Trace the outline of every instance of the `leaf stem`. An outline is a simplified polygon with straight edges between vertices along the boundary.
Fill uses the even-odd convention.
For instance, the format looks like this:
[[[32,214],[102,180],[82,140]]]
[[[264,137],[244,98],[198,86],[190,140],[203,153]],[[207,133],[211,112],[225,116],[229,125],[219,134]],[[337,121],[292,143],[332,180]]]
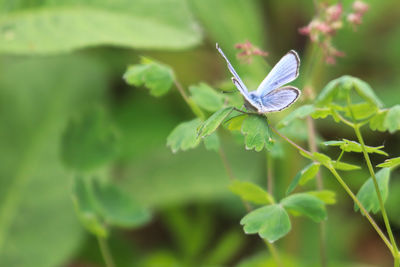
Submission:
[[[107,267],[115,267],[114,261],[113,261],[111,253],[108,245],[106,240],[103,237],[97,236],[97,238],[101,254]]]
[[[174,83],[178,91],[184,100],[190,108],[193,113],[203,121],[206,119],[205,115],[201,109],[188,97],[184,89],[180,83],[179,83],[175,78]]]
[[[271,243],[266,240],[264,240],[264,241],[268,248],[271,253],[272,257],[273,257],[277,267],[283,267],[283,264],[279,255],[278,250],[277,250],[275,245]]]

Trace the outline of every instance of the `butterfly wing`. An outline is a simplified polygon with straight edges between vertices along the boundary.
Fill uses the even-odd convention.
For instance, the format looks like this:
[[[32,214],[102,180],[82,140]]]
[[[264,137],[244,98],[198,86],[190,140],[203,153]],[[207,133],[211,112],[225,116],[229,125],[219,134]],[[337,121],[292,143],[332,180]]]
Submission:
[[[285,86],[287,87],[284,87],[273,90],[263,97],[261,98],[262,106],[262,113],[273,112],[280,111],[288,107],[292,104],[297,100],[301,93],[300,90],[294,87],[290,86]]]
[[[280,60],[273,68],[266,77],[261,83],[257,89],[256,94],[262,97],[264,96],[273,90],[282,86],[292,81],[298,77],[299,73],[300,60],[297,53],[293,49],[280,59]]]
[[[258,109],[258,105],[253,100],[250,96],[247,88],[244,84],[226,56],[225,55],[224,53],[217,43],[216,46],[217,49],[222,56],[225,60],[227,64],[229,70],[232,74],[235,77],[232,77],[232,81],[237,88],[244,97],[246,101],[250,103],[253,106]]]

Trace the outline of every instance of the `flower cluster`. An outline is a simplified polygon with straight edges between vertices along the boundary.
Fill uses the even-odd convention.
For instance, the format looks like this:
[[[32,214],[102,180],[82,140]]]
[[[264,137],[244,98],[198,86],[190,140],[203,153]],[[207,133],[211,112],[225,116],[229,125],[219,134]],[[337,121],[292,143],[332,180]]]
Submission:
[[[268,56],[268,53],[260,49],[247,40],[245,43],[239,43],[235,45],[235,48],[242,51],[237,54],[237,58],[244,63],[250,64],[252,61],[253,56],[264,56],[262,57]]]
[[[344,57],[344,52],[337,50],[332,43],[332,39],[336,34],[337,31],[343,27],[343,7],[341,3],[329,5],[322,3],[318,7],[318,13],[308,25],[299,29],[299,33],[305,35],[309,36],[310,40],[318,44],[321,48],[324,54],[325,60],[327,64],[336,64],[336,57]],[[347,16],[347,21],[354,27],[362,23],[362,17],[368,9],[368,5],[360,0],[356,0],[352,6],[353,12]]]

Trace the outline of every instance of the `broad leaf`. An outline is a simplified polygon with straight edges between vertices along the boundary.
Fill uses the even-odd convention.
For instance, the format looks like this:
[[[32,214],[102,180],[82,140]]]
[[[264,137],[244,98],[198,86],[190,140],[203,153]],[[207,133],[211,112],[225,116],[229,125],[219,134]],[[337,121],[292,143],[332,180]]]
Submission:
[[[278,204],[274,204],[257,209],[251,212],[244,217],[240,222],[241,225],[244,225],[244,230],[246,234],[251,234],[258,233],[260,237],[272,243],[286,235],[291,229],[291,225],[289,217],[287,213],[283,207]]]
[[[360,166],[347,163],[339,161],[340,162],[334,161],[332,161],[332,165],[335,169],[343,171],[349,171],[361,169],[361,167]]]
[[[218,134],[215,132],[210,135],[205,137],[203,140],[205,146],[207,150],[212,150],[216,152],[218,152],[220,147],[220,142]]]
[[[248,116],[247,114],[243,114],[241,115],[237,115],[234,117],[230,118],[228,122],[227,123],[228,126],[227,126],[229,130],[234,131],[241,131],[243,122]]]
[[[231,183],[232,184],[228,187],[233,193],[241,197],[243,200],[251,202],[255,204],[270,204],[274,203],[274,200],[272,196],[267,192],[257,185],[251,182],[249,182],[236,180]]]
[[[173,130],[167,138],[167,144],[171,149],[173,153],[175,153],[180,150],[184,151],[190,149],[194,148],[198,146],[200,142],[200,140],[197,135],[197,129],[201,124],[201,119],[193,119],[193,120],[181,123],[173,129]]]
[[[400,157],[396,157],[398,158],[393,158],[385,160],[385,162],[378,165],[377,166],[377,167],[386,168],[394,168],[400,165]]]
[[[357,143],[357,142],[345,139],[342,140],[344,141],[328,141],[323,143],[324,145],[329,146],[339,146],[341,150],[345,151],[346,152],[356,152],[360,153],[362,152],[362,148],[361,144]],[[379,150],[385,146],[374,147],[370,146],[365,146],[366,151],[369,153],[375,153],[387,156],[389,156],[388,155],[385,151]]]
[[[385,121],[386,116],[388,112],[388,110],[380,110],[370,119],[369,123],[369,127],[374,131],[376,130],[381,131],[386,131],[386,128],[384,123]]]
[[[89,46],[108,45],[133,48],[162,49],[175,49],[189,47],[199,43],[201,39],[201,33],[192,16],[185,1],[179,0],[160,1],[156,0],[125,0],[115,1],[98,0],[85,2],[71,1],[19,1],[9,5],[2,5],[0,9],[2,16],[0,22],[0,32],[5,33],[0,36],[0,52],[26,54],[67,52]]]
[[[336,202],[336,194],[334,191],[326,190],[321,190],[319,191],[310,191],[306,192],[306,193],[317,197],[325,203],[325,204],[330,205],[335,204]]]
[[[244,136],[245,134],[245,147],[249,150],[253,149],[258,152],[264,148],[269,149],[273,146],[273,141],[270,134],[268,123],[266,118],[258,115],[253,115],[245,118],[243,122],[241,131]]]
[[[371,212],[376,213],[380,210],[380,206],[378,198],[372,178],[370,177],[362,186],[356,195],[358,199],[363,205],[368,212],[373,211]],[[376,176],[379,188],[383,201],[384,203],[387,198],[389,193],[389,189],[390,169],[388,168],[383,168],[376,173]],[[356,211],[360,208],[358,206],[355,202],[354,207]]]
[[[384,127],[391,133],[393,133],[399,130],[400,128],[400,105],[395,105],[397,106],[392,107],[388,110],[387,114],[384,120]]]
[[[204,83],[200,83],[199,85],[194,85],[189,87],[189,90],[191,94],[191,97],[196,104],[207,111],[214,112],[222,108],[224,103],[224,96],[220,93],[216,92],[213,88]]]
[[[374,105],[372,105],[368,102],[362,102],[364,103],[352,104],[351,107],[351,112],[349,106],[346,110],[346,116],[350,117],[355,116],[353,117],[357,120],[362,120],[367,118],[373,115],[378,111],[378,107]]]
[[[304,105],[298,108],[293,111],[287,116],[278,123],[277,127],[280,128],[284,127],[290,124],[293,120],[298,119],[302,119],[313,113],[315,110],[313,106],[314,105]]]
[[[118,152],[118,142],[116,134],[104,110],[98,109],[91,109],[75,117],[70,120],[62,138],[61,150],[61,155],[64,162],[67,166],[74,170],[84,171],[96,168],[108,163],[116,157]]]
[[[97,211],[108,225],[130,228],[140,226],[148,222],[151,217],[150,212],[136,201],[131,195],[123,191],[114,185],[108,183],[100,184],[97,179],[92,179],[92,183],[91,185],[93,194],[94,204]]]
[[[233,110],[233,108],[231,107],[228,107],[221,109],[216,112],[212,115],[199,127],[198,134],[201,137],[205,137],[213,133]]]
[[[280,203],[288,210],[303,215],[307,216],[316,222],[326,219],[327,215],[325,207],[324,202],[316,196],[305,193],[297,193],[299,194],[294,194],[282,199]]]
[[[150,94],[157,97],[161,96],[165,94],[169,91],[172,86],[174,79],[174,74],[171,68],[159,63],[146,58],[142,58],[142,63],[140,64],[129,66],[123,77],[128,84],[136,86],[140,86],[144,85],[150,90]]]
[[[295,178],[293,179],[288,188],[286,193],[287,195],[291,193],[297,186],[298,184],[303,185],[307,182],[315,177],[319,170],[320,164],[315,162],[306,166],[306,167],[296,174]]]

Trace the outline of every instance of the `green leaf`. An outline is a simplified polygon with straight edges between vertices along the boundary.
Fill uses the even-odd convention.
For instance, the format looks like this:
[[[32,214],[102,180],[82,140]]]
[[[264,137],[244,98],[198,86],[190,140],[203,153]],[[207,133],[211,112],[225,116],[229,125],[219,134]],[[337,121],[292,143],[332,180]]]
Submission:
[[[173,70],[169,67],[157,62],[150,60],[151,59],[142,58],[142,63],[128,67],[128,68],[123,77],[129,85],[140,86],[144,85],[150,90],[150,94],[156,97],[162,96],[168,92],[172,86],[174,79],[174,75]]]
[[[364,103],[352,104],[351,107],[351,111],[350,113],[350,108],[349,106],[346,110],[346,116],[350,117],[355,116],[353,117],[357,120],[362,120],[367,118],[373,115],[378,111],[378,107],[374,105],[372,105],[368,102],[362,102]]]
[[[272,243],[286,235],[291,229],[291,225],[289,217],[287,213],[283,207],[278,204],[274,204],[257,209],[251,212],[244,217],[240,222],[241,225],[244,225],[244,232],[247,234],[251,234],[258,233],[261,238],[265,239],[269,242]]]
[[[330,157],[324,154],[317,152],[312,153],[311,155],[307,154],[302,151],[300,151],[300,154],[307,158],[320,163],[325,166],[330,167],[331,167],[333,161],[332,160]]]
[[[110,225],[128,228],[138,227],[148,222],[151,218],[150,212],[129,195],[128,193],[124,192],[116,186],[109,183],[100,184],[97,179],[92,179],[92,185],[91,183],[95,206],[97,211],[108,225]]]
[[[199,85],[194,85],[189,87],[189,90],[191,94],[191,97],[196,104],[207,111],[214,112],[222,108],[224,104],[224,96],[220,93],[216,92],[213,88],[204,83],[200,83]]]
[[[357,198],[363,205],[368,212],[372,211],[373,213],[377,213],[380,209],[380,205],[372,178],[370,177],[362,186],[358,192],[356,196]],[[383,168],[376,173],[376,176],[381,195],[384,203],[388,196],[389,190],[390,168]],[[356,211],[360,208],[358,206],[355,202],[354,207]]]
[[[400,165],[400,157],[395,157],[397,158],[386,159],[385,162],[378,165],[377,166],[377,167],[386,168],[394,168]]]
[[[2,5],[1,9],[0,32],[5,33],[0,36],[0,52],[23,54],[52,53],[66,52],[90,46],[107,45],[132,48],[163,49],[171,49],[186,48],[198,44],[201,40],[201,32],[194,20],[185,1],[179,0],[160,1],[156,0],[123,0],[117,1],[98,0],[85,2],[67,1],[39,1],[27,4],[27,1],[20,1],[12,5]]]
[[[328,141],[323,143],[324,145],[329,146],[339,146],[341,150],[345,151],[346,152],[356,152],[360,153],[362,152],[362,148],[361,144],[357,143],[357,142],[345,139],[342,140],[344,141]],[[365,146],[367,152],[370,153],[375,153],[387,156],[389,156],[388,155],[385,151],[379,150],[385,146],[374,147],[370,146]]]
[[[321,190],[319,191],[310,191],[306,192],[306,193],[317,197],[325,203],[325,204],[330,205],[335,204],[336,202],[336,193],[332,191],[328,190]]]
[[[375,106],[379,107],[383,106],[381,101],[376,95],[373,90],[368,83],[365,82],[358,78],[349,76],[345,76],[352,80],[353,84],[353,87],[359,96],[360,96],[367,101],[372,104],[375,104],[370,106],[372,110]]]
[[[118,140],[115,131],[110,122],[104,110],[97,108],[91,109],[71,119],[62,137],[61,149],[61,156],[65,164],[72,169],[82,171],[91,170],[104,165],[112,161],[118,155]]]
[[[198,135],[201,137],[205,137],[213,133],[220,125],[229,114],[233,111],[233,107],[227,107],[222,109],[221,109],[216,112],[207,119],[199,128]]]
[[[388,110],[387,114],[384,120],[384,127],[391,133],[393,133],[399,130],[400,128],[400,105],[395,105],[397,106],[392,107]]]
[[[266,118],[258,115],[253,115],[245,118],[243,122],[241,131],[245,138],[245,147],[249,150],[253,149],[258,152],[264,148],[269,149],[273,146],[273,141],[270,135],[268,123]]]
[[[294,194],[282,199],[280,203],[288,210],[303,215],[307,216],[316,222],[322,221],[322,220],[326,219],[327,215],[325,207],[324,202],[316,196],[305,193],[297,193],[299,194]]]
[[[257,185],[251,182],[235,180],[230,184],[229,188],[233,193],[241,197],[243,200],[251,202],[255,204],[271,204],[275,202],[273,197],[267,192]]]
[[[284,127],[290,124],[293,120],[298,119],[302,119],[313,113],[315,111],[313,105],[304,105],[300,107],[291,112],[291,113],[278,123],[277,127],[280,128]]]
[[[343,171],[349,171],[361,169],[361,167],[360,166],[347,163],[339,161],[340,162],[334,161],[332,161],[332,165],[335,169]]]
[[[218,152],[220,147],[220,142],[218,134],[215,132],[208,136],[207,136],[203,139],[204,143],[204,144],[207,150],[212,150]]]
[[[297,173],[295,177],[290,184],[286,192],[286,195],[290,194],[297,186],[298,184],[303,185],[307,182],[315,177],[319,170],[320,164],[318,163],[313,162]]]
[[[79,176],[75,178],[73,190],[72,195],[76,213],[83,226],[90,232],[96,236],[102,237],[104,238],[108,237],[108,231],[106,227],[101,220],[98,214],[97,214],[91,190],[86,181],[81,177]]]
[[[376,114],[370,119],[369,123],[369,127],[374,131],[376,130],[381,131],[386,131],[386,128],[384,123],[388,110],[378,110],[377,114]]]
[[[197,118],[190,121],[185,122],[181,123],[177,126],[172,131],[167,138],[167,144],[171,149],[173,153],[175,153],[180,150],[185,151],[194,148],[198,146],[200,142],[200,140],[197,135],[197,129],[201,124],[201,120]]]
[[[247,114],[241,114],[243,115],[238,115],[230,119],[229,120],[227,124],[228,124],[228,129],[232,131],[241,131],[243,122],[248,116]]]

